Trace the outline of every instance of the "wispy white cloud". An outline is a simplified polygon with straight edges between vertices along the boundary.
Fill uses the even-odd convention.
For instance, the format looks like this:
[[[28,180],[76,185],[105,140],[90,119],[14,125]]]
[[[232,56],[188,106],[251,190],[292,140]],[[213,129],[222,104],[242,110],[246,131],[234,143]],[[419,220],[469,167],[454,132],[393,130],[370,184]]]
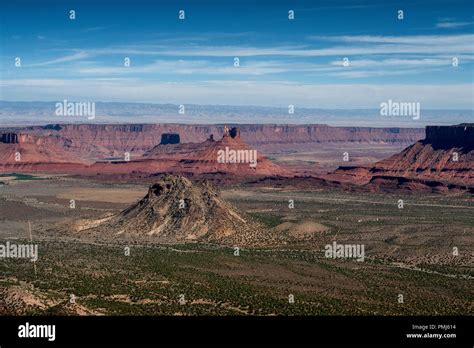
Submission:
[[[457,55],[474,56],[474,34],[464,34],[460,35],[432,35],[410,36],[371,36],[367,35],[353,36],[316,36],[311,38],[334,43],[336,45],[322,48],[314,48],[314,44],[265,47],[237,46],[181,45],[127,45],[88,49],[77,49],[71,54],[47,61],[29,65],[36,67],[84,60],[91,57],[119,55],[128,56],[149,56],[164,57],[159,64],[150,64],[140,67],[133,67],[130,71],[138,72],[159,71],[161,67],[170,67],[174,68],[182,66],[181,73],[191,72],[201,68],[199,60],[206,58],[226,58],[230,60],[234,57],[244,58],[253,57],[258,58],[269,57],[288,58],[335,57],[385,56],[380,63],[373,62],[370,64],[411,65],[417,64],[421,66],[426,65],[443,64],[432,57],[442,55],[450,52]],[[269,73],[279,72],[282,68],[276,64],[270,67],[268,63],[253,71],[250,66],[243,67],[242,71],[252,74]],[[107,73],[120,72],[120,69],[112,67],[81,69],[81,73]],[[163,62],[175,56],[176,60],[190,58],[196,61],[194,66],[187,66],[184,62],[179,64]],[[403,60],[405,55],[420,55],[421,60]],[[215,69],[220,69],[222,73],[234,73],[229,68],[214,66]],[[298,64],[295,60],[292,64]]]
[[[474,24],[474,22],[467,22],[445,21],[441,21],[436,24],[437,29],[438,28],[444,28],[451,29],[460,28],[472,25]]]
[[[286,61],[260,61],[242,62],[240,66],[235,68],[233,59],[229,59],[228,63],[219,63],[207,60],[180,59],[178,60],[157,60],[150,64],[145,65],[135,66],[126,67],[94,66],[80,68],[78,72],[82,74],[97,75],[118,74],[129,75],[150,73],[187,75],[191,74],[214,75],[262,75],[289,72],[332,71],[339,69],[325,64],[317,64]]]
[[[314,44],[265,47],[239,46],[211,46],[207,45],[170,47],[169,45],[163,46],[136,45],[127,47],[114,47],[95,50],[97,54],[120,54],[153,55],[187,57],[225,57],[278,56],[311,57],[351,55],[409,54],[441,54],[446,52],[467,53],[473,53],[474,34],[462,34],[458,35],[425,35],[403,36],[372,36],[368,35],[350,36],[311,36],[310,39],[336,43],[335,45],[322,48],[314,48]]]
[[[25,67],[37,67],[50,65],[59,64],[67,62],[76,61],[84,59],[90,57],[89,53],[83,50],[75,53],[57,58],[50,60],[42,62],[25,65]]]
[[[459,34],[457,35],[424,35],[390,36],[364,35],[329,36],[311,36],[308,38],[315,40],[320,40],[353,43],[377,43],[392,44],[415,45],[424,45],[422,46],[431,45],[459,45],[467,43],[472,43],[474,39],[474,34]]]
[[[343,67],[343,60],[334,60],[326,64],[319,64],[304,62],[295,62],[291,60],[274,60],[242,62],[241,66],[233,67],[233,59],[226,64],[205,60],[157,60],[150,64],[137,66],[126,67],[94,66],[79,67],[78,72],[85,75],[120,75],[133,76],[137,74],[165,74],[188,75],[192,74],[207,75],[232,75],[236,76],[249,75],[267,75],[292,72],[293,73],[326,73],[332,76],[359,78],[373,76],[402,75],[408,73],[413,74],[422,73],[433,67],[452,67],[452,57],[438,57],[422,59],[417,58],[409,59],[394,58],[377,60],[371,59],[361,59],[349,60],[350,67]]]
[[[319,37],[318,47],[311,39],[304,45],[281,45],[269,47],[195,45],[169,44],[137,44],[84,49],[68,49],[68,53],[53,59],[25,66],[39,69],[24,70],[29,74],[39,72],[37,76],[60,76],[65,79],[4,79],[2,91],[7,98],[18,99],[13,96],[34,96],[55,100],[72,95],[83,98],[89,97],[101,100],[214,104],[218,103],[240,105],[272,105],[276,103],[297,103],[306,107],[370,107],[373,96],[392,100],[413,97],[428,104],[433,108],[441,107],[466,108],[472,107],[473,88],[472,84],[432,84],[419,82],[419,86],[389,84],[400,79],[387,80],[380,84],[347,84],[348,79],[365,82],[366,77],[412,76],[423,73],[436,73],[444,69],[452,69],[452,54],[460,59],[460,71],[466,62],[471,64],[474,60],[473,34],[457,35],[379,36],[364,35]],[[131,67],[119,66],[124,56],[132,57]],[[342,67],[342,57],[350,57],[349,67]],[[233,57],[240,57],[240,67],[233,67]],[[167,81],[191,80],[188,82],[163,82],[163,74]],[[343,84],[327,84],[327,81],[343,82]],[[8,67],[9,76],[15,76]],[[319,81],[312,84],[302,81]]]
[[[458,44],[452,44],[447,47],[441,42],[437,44],[425,45],[392,45],[384,44],[368,46],[337,46],[319,49],[309,48],[304,49],[292,47],[279,47],[263,48],[259,47],[219,46],[204,46],[191,48],[167,49],[156,51],[145,51],[137,49],[132,50],[130,54],[139,54],[184,57],[233,57],[278,56],[311,57],[362,55],[401,54],[440,54],[448,51],[460,53],[472,53],[472,45],[469,40]],[[131,51],[125,50],[114,50],[109,53],[125,53]]]
[[[94,27],[90,27],[82,29],[81,32],[86,33],[95,32],[103,30],[108,28],[110,27],[101,26],[98,26]]]
[[[357,59],[350,61],[350,66],[353,67],[417,67],[440,66],[447,66],[452,64],[451,58],[429,58],[415,59],[392,58],[390,59],[373,60],[371,59]],[[336,60],[331,62],[332,66],[333,65],[343,66],[343,60]]]
[[[349,78],[361,78],[374,77],[397,76],[401,76],[409,74],[414,75],[422,73],[440,71],[440,68],[431,68],[422,70],[413,68],[409,69],[395,69],[359,69],[358,70],[342,69],[336,72],[329,73],[330,76]]]

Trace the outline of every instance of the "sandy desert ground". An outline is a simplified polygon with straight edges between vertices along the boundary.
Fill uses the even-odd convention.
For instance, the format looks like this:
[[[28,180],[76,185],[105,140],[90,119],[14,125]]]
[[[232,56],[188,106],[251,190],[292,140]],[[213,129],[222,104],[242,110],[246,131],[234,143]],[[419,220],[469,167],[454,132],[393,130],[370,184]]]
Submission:
[[[0,264],[0,301],[3,314],[51,314],[78,315],[145,314],[189,315],[196,314],[267,315],[290,314],[315,315],[384,314],[407,315],[467,314],[473,311],[472,283],[473,279],[472,247],[474,240],[474,200],[470,195],[401,195],[370,193],[350,193],[337,189],[318,189],[301,191],[237,185],[222,189],[222,197],[250,215],[271,231],[285,236],[285,245],[254,248],[240,248],[236,257],[234,247],[197,243],[162,245],[150,243],[110,241],[82,236],[66,228],[64,222],[80,219],[92,219],[119,212],[145,195],[148,189],[146,182],[122,184],[92,181],[64,176],[40,175],[34,177],[10,175],[0,189],[1,240],[29,242],[29,222],[33,242],[39,245],[39,261],[8,259]],[[325,258],[324,248],[333,242],[351,244],[364,244],[365,260]],[[70,209],[70,199],[75,199],[76,209]],[[405,202],[402,210],[397,206],[400,198]],[[454,246],[459,250],[458,256],[452,255]],[[289,200],[294,200],[294,208],[289,208]],[[123,251],[128,247],[130,252],[129,256]]]

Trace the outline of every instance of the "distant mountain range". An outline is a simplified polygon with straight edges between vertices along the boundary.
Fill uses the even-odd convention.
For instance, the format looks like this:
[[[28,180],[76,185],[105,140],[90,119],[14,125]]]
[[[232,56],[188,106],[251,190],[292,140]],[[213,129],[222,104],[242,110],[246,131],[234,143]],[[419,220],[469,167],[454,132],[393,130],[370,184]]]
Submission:
[[[40,125],[51,123],[161,123],[222,124],[228,123],[235,124],[253,123],[290,124],[325,124],[333,126],[358,126],[421,128],[427,125],[448,125],[466,122],[472,122],[474,118],[474,110],[424,110],[421,104],[421,116],[419,120],[404,116],[381,116],[379,109],[318,109],[300,108],[295,104],[293,114],[289,113],[289,109],[276,107],[213,105],[201,105],[189,104],[180,109],[180,105],[168,104],[137,103],[99,102],[95,104],[95,119],[89,119],[85,116],[56,116],[56,103],[63,103],[59,100],[48,102],[30,102],[0,101],[0,122],[2,126]]]

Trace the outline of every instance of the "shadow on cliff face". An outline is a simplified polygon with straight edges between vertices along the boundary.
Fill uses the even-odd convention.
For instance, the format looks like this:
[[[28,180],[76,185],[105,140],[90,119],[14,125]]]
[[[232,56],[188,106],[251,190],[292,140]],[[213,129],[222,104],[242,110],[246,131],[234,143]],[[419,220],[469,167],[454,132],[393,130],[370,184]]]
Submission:
[[[474,123],[467,123],[453,126],[428,126],[426,129],[426,139],[421,142],[425,145],[431,145],[434,150],[448,150],[454,148],[459,148],[464,154],[474,150]]]

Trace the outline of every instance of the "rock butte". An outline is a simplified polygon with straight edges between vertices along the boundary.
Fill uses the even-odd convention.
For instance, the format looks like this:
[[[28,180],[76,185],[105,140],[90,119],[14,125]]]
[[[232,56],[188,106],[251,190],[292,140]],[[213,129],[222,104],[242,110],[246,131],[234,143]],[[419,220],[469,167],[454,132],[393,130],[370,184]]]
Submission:
[[[94,221],[75,221],[72,229],[82,236],[88,236],[100,238],[117,238],[121,240],[137,239],[163,243],[177,243],[198,241],[230,245],[249,246],[269,243],[277,237],[250,216],[221,199],[218,190],[207,181],[197,183],[180,176],[167,175],[157,182],[150,186],[146,196],[138,202],[132,205],[118,214]]]
[[[328,174],[325,178],[342,182],[350,182],[360,185],[365,185],[374,190],[381,190],[395,188],[404,188],[408,190],[447,191],[468,191],[474,193],[474,124],[462,124],[453,126],[427,126],[426,131],[426,138],[406,148],[400,153],[378,162],[371,166],[348,166],[340,167],[332,173]]]

